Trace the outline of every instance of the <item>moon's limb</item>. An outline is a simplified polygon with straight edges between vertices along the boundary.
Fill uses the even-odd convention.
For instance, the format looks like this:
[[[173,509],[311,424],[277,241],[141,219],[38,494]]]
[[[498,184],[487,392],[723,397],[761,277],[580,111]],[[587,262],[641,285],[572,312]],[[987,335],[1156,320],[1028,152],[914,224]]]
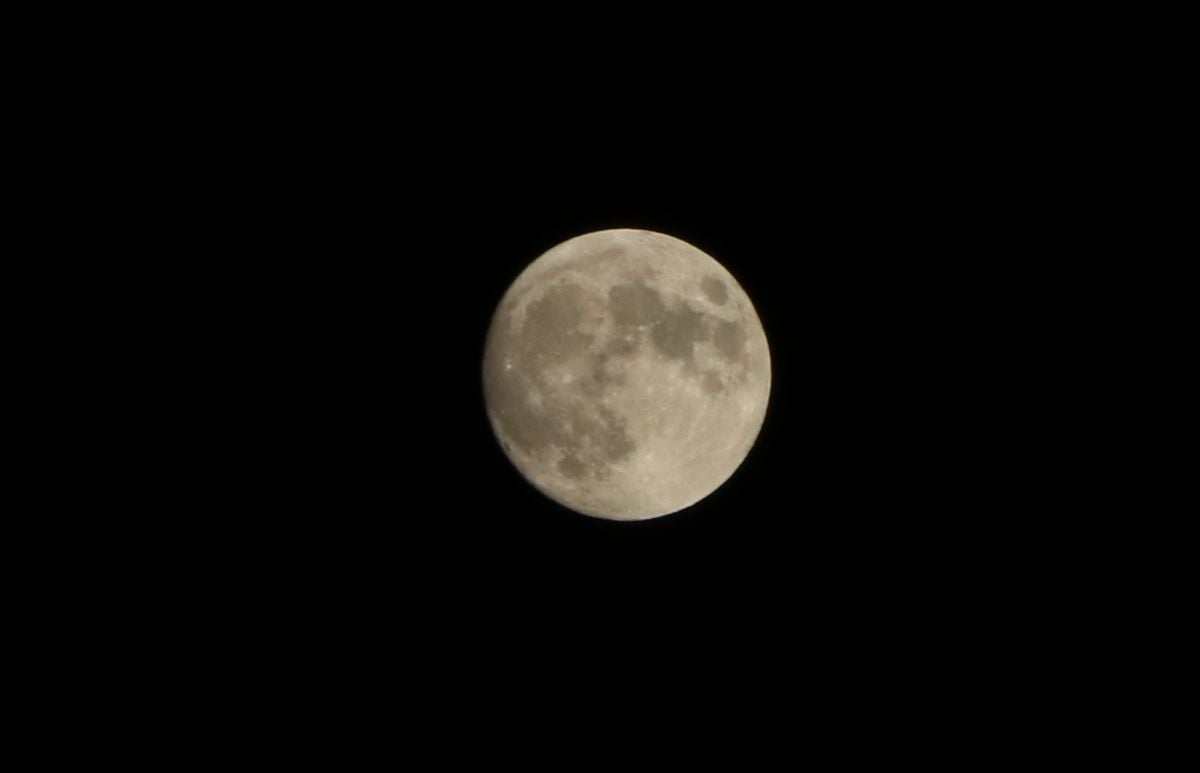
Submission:
[[[745,291],[720,263],[686,242],[657,232],[619,229],[585,234],[554,247],[529,265],[509,288],[495,312],[486,342],[483,377],[488,416],[501,446],[520,472],[539,490],[565,506],[587,515],[620,520],[642,520],[678,511],[704,498],[728,479],[749,453],[764,420],[771,384],[770,355],[761,323]]]

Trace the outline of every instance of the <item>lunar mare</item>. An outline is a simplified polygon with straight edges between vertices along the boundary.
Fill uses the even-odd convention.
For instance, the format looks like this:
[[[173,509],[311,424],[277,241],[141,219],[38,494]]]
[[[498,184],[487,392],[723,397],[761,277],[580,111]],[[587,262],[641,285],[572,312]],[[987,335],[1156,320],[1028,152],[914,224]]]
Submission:
[[[504,452],[530,484],[561,504],[585,515],[617,520],[642,520],[669,514],[693,505],[723,484],[746,458],[763,424],[771,386],[770,354],[763,328],[751,301],[732,275],[712,257],[682,240],[649,230],[618,229],[589,233],[563,242],[536,259],[517,277],[499,303],[488,332],[483,365],[484,394],[490,423]]]

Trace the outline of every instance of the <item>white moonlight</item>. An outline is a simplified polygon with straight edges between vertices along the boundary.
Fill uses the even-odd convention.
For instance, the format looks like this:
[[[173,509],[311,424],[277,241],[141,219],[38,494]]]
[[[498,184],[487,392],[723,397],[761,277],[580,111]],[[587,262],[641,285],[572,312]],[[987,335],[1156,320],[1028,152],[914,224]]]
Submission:
[[[589,516],[618,520],[644,520],[672,513],[693,505],[723,484],[746,458],[763,424],[771,386],[771,363],[766,337],[752,302],[730,273],[708,254],[677,238],[645,230],[618,229],[588,233],[557,245],[530,264],[509,287],[494,315],[487,337],[483,367],[484,392],[489,420],[505,453],[529,483],[560,504]]]

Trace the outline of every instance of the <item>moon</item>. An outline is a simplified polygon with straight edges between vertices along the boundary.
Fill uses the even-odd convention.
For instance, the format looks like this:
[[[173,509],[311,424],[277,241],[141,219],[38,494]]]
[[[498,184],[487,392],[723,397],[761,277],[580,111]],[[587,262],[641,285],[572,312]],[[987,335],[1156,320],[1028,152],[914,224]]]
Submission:
[[[620,521],[646,520],[677,512],[702,500],[727,481],[748,455],[763,425],[771,387],[771,358],[761,322],[746,292],[720,263],[699,249],[673,236],[646,230],[618,229],[586,233],[553,247],[528,265],[504,294],[492,318],[486,340],[483,367],[484,395],[489,421],[503,451],[526,480],[551,499],[584,515]]]

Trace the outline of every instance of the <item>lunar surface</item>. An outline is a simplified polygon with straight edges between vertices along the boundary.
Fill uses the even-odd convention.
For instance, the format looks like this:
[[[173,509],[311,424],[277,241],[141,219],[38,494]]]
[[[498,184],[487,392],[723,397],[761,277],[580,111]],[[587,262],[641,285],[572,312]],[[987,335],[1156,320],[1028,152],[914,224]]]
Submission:
[[[722,485],[746,458],[762,426],[770,393],[771,367],[767,341],[760,320],[745,292],[725,268],[698,248],[668,235],[642,230],[617,229],[590,233],[565,241],[539,257],[518,276],[501,300],[488,331],[483,367],[484,392],[489,419],[503,451],[527,480],[553,500],[584,515],[617,520],[647,520],[690,507]]]

